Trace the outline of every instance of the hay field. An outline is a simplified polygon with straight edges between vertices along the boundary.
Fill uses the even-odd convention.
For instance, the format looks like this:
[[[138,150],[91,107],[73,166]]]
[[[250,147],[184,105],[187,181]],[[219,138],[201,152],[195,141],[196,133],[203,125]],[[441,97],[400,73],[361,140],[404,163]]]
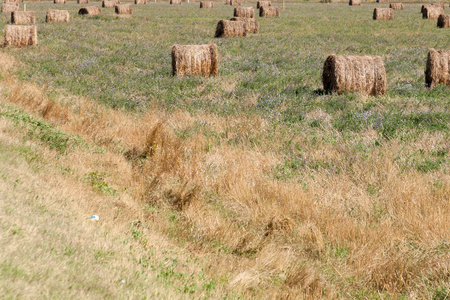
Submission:
[[[80,6],[70,2],[62,7],[72,15],[70,23],[44,23],[46,10],[59,6],[44,2],[28,3],[27,10],[35,10],[39,42],[37,47],[2,50],[17,60],[15,71],[2,72],[2,82],[6,85],[3,103],[17,106],[61,131],[79,137],[91,146],[85,149],[68,140],[56,143],[37,134],[22,137],[53,149],[55,159],[73,170],[72,178],[101,194],[107,194],[118,203],[129,201],[140,207],[139,228],[159,233],[190,255],[183,266],[175,264],[169,277],[169,287],[194,298],[244,298],[447,299],[450,291],[450,187],[449,164],[450,136],[449,87],[439,86],[432,90],[425,89],[424,73],[428,48],[450,49],[449,30],[437,28],[435,20],[423,20],[420,11],[421,4],[406,3],[403,11],[395,11],[394,21],[378,22],[372,20],[373,8],[389,5],[366,3],[354,8],[345,3],[287,3],[279,18],[259,18],[260,33],[238,38],[213,39],[217,21],[232,18],[234,8],[215,1],[213,10],[200,10],[197,3],[174,6],[164,3],[133,6],[133,17],[115,17],[113,9],[102,9],[102,16],[80,16],[76,14]],[[351,93],[329,96],[322,91],[321,74],[325,58],[332,53],[346,55],[377,55],[383,57],[387,78],[387,93],[377,98]],[[220,56],[219,75],[215,77],[172,77],[170,47],[174,44],[207,44],[215,42]],[[193,272],[189,263],[191,258],[202,262],[202,275],[191,282]],[[145,248],[156,242],[140,232],[138,241]],[[7,24],[9,15],[1,14],[1,30]],[[138,257],[135,267],[148,269]]]

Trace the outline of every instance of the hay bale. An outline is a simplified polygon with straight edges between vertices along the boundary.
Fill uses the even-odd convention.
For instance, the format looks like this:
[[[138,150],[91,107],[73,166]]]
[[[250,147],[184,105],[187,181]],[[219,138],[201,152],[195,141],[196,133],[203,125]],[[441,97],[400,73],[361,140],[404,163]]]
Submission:
[[[87,7],[81,8],[78,12],[79,15],[101,15],[101,10],[100,6],[89,6]]]
[[[426,19],[437,20],[439,17],[439,15],[444,14],[444,10],[440,7],[439,7],[432,5],[433,6],[428,6],[424,8],[423,13],[423,18]]]
[[[11,13],[11,23],[14,24],[18,25],[23,24],[35,24],[35,20],[36,20],[34,11],[16,11]]]
[[[238,6],[242,5],[242,0],[229,0],[231,1],[230,4],[230,5],[234,6]]]
[[[54,0],[54,4],[65,4],[66,2],[66,0]]]
[[[89,4],[89,0],[77,0],[77,4]]]
[[[58,10],[48,9],[46,15],[46,22],[69,22],[70,20],[70,16],[68,11],[66,10]]]
[[[436,87],[439,84],[450,85],[450,51],[445,50],[441,50],[429,49],[426,66],[425,74],[425,78],[426,86],[432,88]]]
[[[5,46],[25,47],[32,45],[37,45],[37,26],[33,25],[34,26],[14,25],[5,25]]]
[[[375,2],[382,4],[387,4],[388,2],[388,0],[378,0]]]
[[[433,3],[432,5],[436,7],[439,7],[443,9],[441,10],[445,10],[445,6],[444,3]]]
[[[216,44],[208,44],[204,45],[173,45],[171,49],[173,75],[185,76],[186,75],[204,75],[202,76],[218,75],[219,65],[219,58]]]
[[[216,38],[229,37],[233,37],[246,36],[247,34],[247,30],[246,23],[241,21],[234,21],[220,20],[217,25],[215,35]]]
[[[384,94],[386,90],[386,76],[384,64],[382,58],[378,56],[357,56],[335,55],[329,55],[324,64],[322,78],[324,89],[329,92],[336,92],[339,94],[350,91],[358,92],[369,95],[376,96]]]
[[[235,8],[234,9],[234,17],[250,18],[254,18],[254,11],[253,7],[237,7]]]
[[[270,7],[261,7],[259,12],[259,16],[262,17],[279,17],[280,15],[280,10],[278,7],[272,6],[268,6]]]
[[[181,0],[170,0],[170,4],[173,5],[181,5]]]
[[[124,4],[122,5],[116,5],[115,8],[115,12],[116,14],[127,15],[132,15],[133,11],[132,9],[132,5],[130,4]]]
[[[147,0],[135,0],[135,5],[146,5],[147,4]]]
[[[438,19],[437,23],[437,27],[442,28],[450,28],[450,15],[442,14],[441,14]]]
[[[11,12],[19,11],[19,3],[17,2],[11,2],[7,3],[3,3],[1,7],[1,12],[6,13],[13,13]]]
[[[391,8],[375,8],[373,14],[373,20],[393,20],[394,18],[394,10]]]
[[[114,8],[117,4],[118,2],[114,0],[106,0],[102,1],[102,7],[105,8]]]
[[[349,5],[352,6],[360,6],[361,4],[361,0],[349,0]]]
[[[200,8],[213,8],[214,6],[213,1],[200,1]]]
[[[231,5],[231,0],[226,0],[225,5]]]
[[[421,6],[421,13],[423,14],[424,13],[424,9],[427,7],[431,7],[434,5],[430,4],[425,4]]]
[[[259,9],[261,7],[266,7],[271,6],[271,2],[269,1],[258,1],[257,4],[257,9]]]
[[[248,33],[257,34],[259,33],[259,21],[253,18],[246,18],[234,17],[229,20],[231,21],[237,21],[244,22],[246,26],[245,25],[247,34]]]
[[[403,3],[391,3],[389,7],[390,8],[392,8],[394,10],[403,10],[404,8],[404,7]]]

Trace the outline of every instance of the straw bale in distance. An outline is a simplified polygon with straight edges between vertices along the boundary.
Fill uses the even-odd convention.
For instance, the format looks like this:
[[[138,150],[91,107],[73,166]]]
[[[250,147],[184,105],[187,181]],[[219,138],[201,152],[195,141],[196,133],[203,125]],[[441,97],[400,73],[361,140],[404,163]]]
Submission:
[[[66,10],[58,10],[48,9],[46,15],[46,22],[69,22],[70,20],[70,16],[68,11]]]
[[[27,0],[27,2],[40,2],[40,0]]]
[[[14,24],[18,25],[23,24],[35,24],[35,20],[36,20],[34,11],[16,11],[11,13],[11,23]]]
[[[382,4],[386,4],[389,2],[386,0],[378,0],[375,2]]]
[[[430,4],[425,4],[421,6],[421,13],[423,14],[424,13],[424,9],[427,7],[431,7],[434,5]]]
[[[5,0],[4,3],[17,3],[17,4],[22,1],[14,0]]]
[[[181,0],[170,0],[170,4],[173,5],[181,5]]]
[[[381,57],[377,56],[357,56],[335,55],[329,55],[324,64],[322,79],[324,89],[329,92],[336,92],[339,94],[346,92],[352,91],[374,96],[383,95],[386,91],[386,76],[384,63]]]
[[[437,20],[439,17],[439,15],[444,14],[444,10],[440,7],[434,6],[428,6],[430,7],[425,7],[423,13],[423,18],[426,19]]]
[[[234,17],[250,18],[254,18],[254,11],[253,7],[237,7],[235,8],[234,9]]]
[[[260,7],[259,16],[262,17],[279,17],[280,15],[280,10],[278,7],[272,6],[268,6],[270,7]]]
[[[450,15],[446,14],[441,14],[438,19],[437,23],[437,27],[442,28],[450,28]]]
[[[219,65],[219,58],[216,44],[208,44],[204,45],[173,45],[171,51],[173,75],[185,76],[186,75],[204,75],[202,76],[218,75]]]
[[[230,5],[235,6],[243,5],[242,4],[242,0],[231,0]]]
[[[102,1],[102,7],[107,8],[114,8],[118,3],[117,1],[113,0],[106,0]]]
[[[81,8],[78,13],[78,14],[83,15],[87,14],[88,15],[99,15],[101,14],[101,10],[100,6],[89,6],[87,7]]]
[[[128,15],[132,15],[133,11],[132,9],[132,5],[130,4],[124,4],[122,5],[116,5],[115,8],[115,13],[117,14]]]
[[[77,4],[89,4],[89,0],[77,0]]]
[[[214,6],[213,1],[200,1],[200,8],[213,8]]]
[[[54,4],[65,4],[66,2],[66,0],[54,0]]]
[[[135,0],[135,5],[146,5],[147,4],[147,0]]]
[[[231,21],[237,21],[244,22],[246,25],[246,31],[247,33],[258,34],[259,32],[259,21],[253,18],[248,18],[234,17],[229,20]]]
[[[259,9],[261,7],[266,7],[271,6],[271,2],[269,1],[258,1],[257,4],[257,9]]]
[[[450,85],[450,51],[445,50],[441,50],[429,49],[426,66],[425,75],[425,79],[427,87],[433,88],[440,84]]]
[[[37,45],[37,26],[33,25],[34,26],[16,25],[5,25],[5,46],[25,47],[32,45]]]
[[[220,20],[217,25],[215,35],[216,38],[227,37],[233,37],[246,36],[247,34],[247,26],[245,22],[241,21],[234,21]]]
[[[226,0],[225,5],[231,5],[231,0]]]
[[[361,4],[361,0],[349,0],[349,5],[352,6],[360,6]]]
[[[391,3],[389,7],[390,8],[394,9],[395,10],[403,10],[404,8],[404,7],[403,3]]]
[[[394,10],[391,8],[375,8],[373,14],[373,19],[376,20],[393,20],[394,18]]]
[[[19,3],[17,2],[11,2],[7,3],[3,3],[1,7],[1,12],[7,13],[11,13],[17,11],[19,11]]]

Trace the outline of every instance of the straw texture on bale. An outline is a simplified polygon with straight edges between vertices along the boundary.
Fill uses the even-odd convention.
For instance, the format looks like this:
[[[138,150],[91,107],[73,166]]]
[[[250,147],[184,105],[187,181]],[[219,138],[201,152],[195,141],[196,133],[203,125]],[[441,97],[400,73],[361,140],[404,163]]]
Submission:
[[[7,3],[3,3],[1,7],[1,12],[7,13],[11,13],[17,11],[19,11],[19,3],[17,2],[11,2]]]
[[[257,9],[259,9],[261,7],[266,7],[271,6],[271,2],[269,1],[258,1],[257,4]]]
[[[245,25],[247,34],[248,33],[257,34],[259,33],[259,21],[253,18],[248,18],[234,17],[229,20],[231,21],[235,21],[244,22],[246,26]]]
[[[238,7],[234,8],[234,17],[250,18],[254,18],[254,16],[255,16],[253,7]]]
[[[37,45],[37,26],[33,25],[34,26],[14,25],[5,25],[5,46],[25,47],[32,45]]]
[[[437,23],[437,27],[442,28],[450,28],[450,15],[446,14],[441,14],[438,19]]]
[[[424,13],[424,9],[427,7],[431,7],[434,5],[430,4],[425,4],[421,6],[421,13],[423,14]]]
[[[27,0],[27,2],[40,2],[40,0]]]
[[[46,22],[69,22],[70,20],[70,16],[68,11],[66,10],[58,10],[48,9],[46,15]]]
[[[89,0],[77,0],[77,4],[89,4]]]
[[[425,77],[426,85],[431,88],[435,87],[439,84],[450,85],[450,51],[445,50],[441,50],[429,49],[426,66]]]
[[[219,65],[219,58],[216,44],[208,44],[204,45],[173,45],[171,50],[173,75],[185,76],[186,75],[204,75],[202,76],[218,75]]]
[[[34,11],[17,11],[11,13],[11,23],[14,24],[18,25],[23,24],[35,24],[35,20],[36,20]]]
[[[135,0],[135,5],[146,5],[147,4],[147,0]]]
[[[349,0],[349,5],[352,6],[360,6],[361,4],[361,0]]]
[[[214,6],[213,1],[201,1],[200,4],[200,8],[213,8]]]
[[[389,7],[390,8],[394,9],[395,10],[403,10],[404,8],[404,7],[403,3],[391,3]]]
[[[114,0],[106,0],[102,1],[102,7],[105,8],[114,8],[117,4],[118,2]]]
[[[230,5],[237,6],[242,5],[242,0],[231,0]]]
[[[324,89],[329,92],[336,92],[339,94],[351,91],[358,92],[369,95],[376,96],[384,94],[386,90],[386,76],[384,63],[381,57],[377,56],[357,56],[335,55],[329,55],[324,64],[322,79]]]
[[[389,2],[386,0],[378,0],[375,2],[382,4],[386,4]]]
[[[54,4],[65,4],[66,2],[66,0],[54,0]]]
[[[247,26],[245,22],[241,21],[234,21],[220,20],[217,25],[215,35],[216,38],[227,37],[233,37],[246,36],[247,34]]]
[[[132,5],[130,4],[125,4],[121,5],[116,5],[115,8],[115,13],[117,14],[128,15],[132,15],[133,13]]]
[[[17,3],[17,4],[22,1],[14,0],[5,0],[4,3]]]
[[[391,8],[375,8],[373,14],[373,19],[376,20],[393,20],[394,18],[394,10]]]
[[[445,10],[445,4],[443,3],[436,3],[432,4],[433,6],[443,8],[441,9]]]
[[[231,5],[231,0],[226,0],[225,5]]]
[[[442,7],[432,6],[428,6],[430,7],[425,7],[423,13],[423,18],[426,19],[437,20],[439,17],[439,15],[444,14],[444,9],[440,8]]]
[[[260,17],[279,17],[280,15],[280,10],[278,7],[272,6],[268,6],[270,7],[260,7],[259,14]]]
[[[101,10],[100,6],[89,6],[87,7],[81,8],[78,12],[78,14],[83,15],[99,15],[101,14]]]
[[[170,0],[170,4],[173,5],[181,5],[181,0]]]

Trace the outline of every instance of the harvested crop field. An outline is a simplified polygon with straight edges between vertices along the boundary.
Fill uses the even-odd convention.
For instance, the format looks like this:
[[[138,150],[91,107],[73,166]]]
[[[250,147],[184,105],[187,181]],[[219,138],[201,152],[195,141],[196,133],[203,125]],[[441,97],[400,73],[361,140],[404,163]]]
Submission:
[[[450,50],[449,30],[436,27],[436,20],[421,19],[421,4],[404,2],[404,9],[395,11],[395,18],[387,22],[372,21],[373,10],[381,4],[363,2],[361,6],[349,6],[348,2],[336,3],[291,3],[271,2],[272,7],[280,7],[280,18],[255,18],[259,24],[259,33],[236,37],[214,38],[217,24],[232,17],[235,7],[214,1],[214,9],[200,9],[197,2],[169,5],[169,1],[132,6],[133,14],[125,19],[115,15],[113,8],[104,8],[99,16],[78,15],[79,5],[69,0],[63,7],[71,14],[70,23],[44,23],[46,11],[57,6],[49,2],[27,2],[27,10],[36,12],[39,45],[20,49],[9,47],[1,51],[17,60],[16,69],[11,76],[2,73],[1,80],[8,84],[16,75],[18,82],[32,83],[42,94],[18,88],[2,95],[2,105],[16,105],[61,131],[83,139],[88,147],[52,134],[50,139],[39,131],[23,136],[33,144],[47,144],[64,175],[96,193],[110,197],[104,203],[117,217],[132,204],[143,212],[129,216],[130,240],[143,246],[138,257],[129,249],[137,271],[155,272],[157,279],[188,298],[265,299],[398,299],[402,298],[443,299],[449,295],[450,243],[450,167],[450,87],[443,84],[427,88],[424,80],[429,48]],[[350,56],[377,56],[384,64],[386,83],[376,98],[359,92],[327,93],[322,82],[325,59],[332,54]],[[217,44],[219,67],[217,76],[173,76],[171,46]],[[159,263],[152,261],[153,238],[146,239],[145,232],[156,232],[181,249],[170,260]],[[363,85],[356,76],[371,72],[362,64],[353,74],[336,74]],[[0,30],[9,23],[10,14],[1,14]],[[122,297],[138,298],[140,289],[136,288],[136,294],[128,293]],[[256,2],[242,5],[256,7]],[[55,138],[60,143],[48,144]]]

